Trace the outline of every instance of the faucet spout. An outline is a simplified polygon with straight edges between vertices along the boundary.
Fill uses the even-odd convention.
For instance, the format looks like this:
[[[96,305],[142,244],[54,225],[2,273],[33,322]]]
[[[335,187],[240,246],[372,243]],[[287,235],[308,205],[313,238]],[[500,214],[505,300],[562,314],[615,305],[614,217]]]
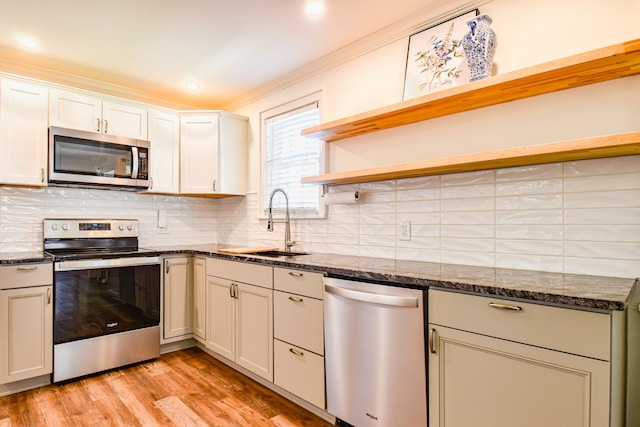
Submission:
[[[272,191],[269,199],[268,216],[267,227],[267,231],[272,232],[274,231],[273,223],[278,222],[284,222],[285,224],[284,248],[285,252],[290,252],[292,246],[296,243],[291,240],[290,229],[290,219],[288,197],[285,191],[281,188],[277,188]],[[286,215],[284,220],[274,220],[273,218],[272,211],[273,199],[276,193],[281,192],[285,198],[286,208]]]

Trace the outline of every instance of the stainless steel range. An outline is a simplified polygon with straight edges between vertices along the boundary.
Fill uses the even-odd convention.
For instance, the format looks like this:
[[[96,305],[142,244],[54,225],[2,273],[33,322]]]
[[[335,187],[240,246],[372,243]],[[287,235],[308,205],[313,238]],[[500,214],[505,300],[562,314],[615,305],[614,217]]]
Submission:
[[[54,271],[54,355],[53,382],[59,382],[158,357],[160,352],[160,267],[159,252],[138,248],[138,220],[91,219],[44,219],[44,250],[55,256]]]

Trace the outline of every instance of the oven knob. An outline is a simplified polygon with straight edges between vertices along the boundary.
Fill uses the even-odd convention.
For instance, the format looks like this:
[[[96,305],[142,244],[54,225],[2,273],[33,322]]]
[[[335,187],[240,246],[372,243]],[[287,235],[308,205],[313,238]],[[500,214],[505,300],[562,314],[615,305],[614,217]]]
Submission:
[[[66,231],[67,230],[69,230],[69,225],[67,224],[63,224],[62,227],[62,229]]]
[[[58,224],[52,224],[51,228],[53,229],[51,230],[58,230],[59,228]]]
[[[131,231],[133,230],[133,226],[130,224],[128,225],[127,226],[127,230]]]
[[[122,224],[121,223],[118,227],[119,230],[122,231],[124,230],[124,225]]]

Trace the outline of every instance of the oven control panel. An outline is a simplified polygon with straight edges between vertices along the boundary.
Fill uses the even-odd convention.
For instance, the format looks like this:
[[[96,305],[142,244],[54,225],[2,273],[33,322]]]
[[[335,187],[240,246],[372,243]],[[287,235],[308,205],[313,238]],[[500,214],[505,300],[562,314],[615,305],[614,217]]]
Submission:
[[[127,237],[139,237],[139,227],[138,220],[134,219],[44,219],[44,239],[59,238],[104,238]]]

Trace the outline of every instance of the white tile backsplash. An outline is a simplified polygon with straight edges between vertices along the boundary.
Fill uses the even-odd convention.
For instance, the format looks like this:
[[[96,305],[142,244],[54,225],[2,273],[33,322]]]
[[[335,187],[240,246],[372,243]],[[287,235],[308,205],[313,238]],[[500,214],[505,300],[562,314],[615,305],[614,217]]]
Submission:
[[[623,157],[537,165],[332,187],[330,191],[360,191],[362,196],[359,204],[329,206],[327,219],[292,220],[292,237],[296,242],[295,250],[398,259],[624,277],[640,277],[640,156]],[[266,232],[266,220],[258,218],[256,194],[225,199],[216,199],[137,194],[128,192],[58,188],[35,189],[0,187],[0,252],[32,251],[42,249],[42,218],[87,216],[126,218],[131,217],[140,219],[140,246],[212,243],[243,245],[259,244],[283,247],[284,225],[277,222],[274,233]],[[412,237],[409,241],[398,240],[399,221],[411,221]],[[158,209],[167,211],[168,233],[161,233],[157,226]]]

